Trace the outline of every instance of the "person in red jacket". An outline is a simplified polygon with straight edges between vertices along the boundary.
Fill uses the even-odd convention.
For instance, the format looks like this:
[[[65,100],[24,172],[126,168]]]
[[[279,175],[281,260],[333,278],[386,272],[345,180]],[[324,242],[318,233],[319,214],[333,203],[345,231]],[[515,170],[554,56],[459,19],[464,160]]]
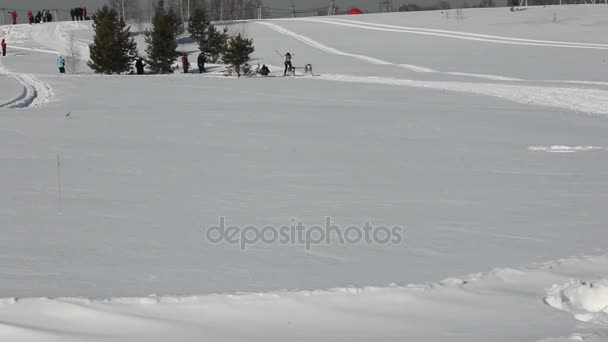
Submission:
[[[27,14],[29,22],[30,25],[34,23],[34,17],[32,12],[30,9]]]
[[[187,54],[184,54],[182,57],[182,64],[184,73],[187,74],[189,70],[190,64],[188,60],[188,58]]]
[[[87,20],[87,10],[86,6],[83,6],[82,8],[83,14],[83,18],[84,16],[83,20]]]
[[[17,22],[17,12],[15,11],[14,10],[11,14],[11,16],[13,21],[13,25],[15,25]]]
[[[2,51],[2,56],[6,56],[6,47],[7,45],[5,39],[2,39],[1,43],[0,44]]]

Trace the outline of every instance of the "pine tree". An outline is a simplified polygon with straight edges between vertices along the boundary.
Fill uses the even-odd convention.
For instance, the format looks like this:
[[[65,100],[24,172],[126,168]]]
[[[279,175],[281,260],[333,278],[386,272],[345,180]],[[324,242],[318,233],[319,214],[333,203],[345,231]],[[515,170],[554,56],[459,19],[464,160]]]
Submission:
[[[189,20],[188,28],[189,32],[194,39],[198,42],[206,35],[207,29],[210,24],[209,20],[208,20],[206,11],[200,8],[196,8],[193,13],[191,18]]]
[[[224,53],[228,39],[227,27],[220,33],[215,26],[211,24],[207,27],[206,33],[204,37],[199,40],[199,48],[201,52],[208,56],[211,62],[217,62],[222,54]]]
[[[173,8],[170,8],[166,14],[169,21],[170,25],[174,31],[175,36],[177,37],[182,34],[184,33],[184,29],[183,24],[181,20]]]
[[[168,15],[164,9],[164,1],[160,0],[155,10],[155,14],[152,21],[153,29],[146,31],[146,36],[145,40],[148,45],[146,52],[148,56],[148,61],[149,67],[153,72],[162,73],[173,73],[172,65],[181,53],[176,51],[178,45],[176,39],[176,34],[175,29]]]
[[[137,56],[137,48],[133,38],[130,37],[129,30],[124,21],[120,19],[117,12],[104,5],[96,14],[93,25],[95,32],[94,42],[89,46],[90,50],[90,60],[88,63],[89,67],[97,73],[116,74],[130,71],[133,63]]]
[[[223,60],[226,64],[232,65],[237,74],[239,78],[241,74],[241,68],[243,64],[247,63],[250,59],[250,54],[254,52],[253,41],[252,39],[244,38],[240,33],[238,35],[232,38],[228,41],[226,49],[224,53]]]

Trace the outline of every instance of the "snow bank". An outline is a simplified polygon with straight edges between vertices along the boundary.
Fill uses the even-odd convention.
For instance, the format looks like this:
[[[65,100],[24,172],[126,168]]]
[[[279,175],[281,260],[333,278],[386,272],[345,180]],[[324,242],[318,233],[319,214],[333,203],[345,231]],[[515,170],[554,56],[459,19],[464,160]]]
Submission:
[[[571,313],[578,321],[589,322],[603,320],[607,319],[608,309],[608,278],[604,278],[594,282],[588,282],[577,280],[573,280],[564,285],[555,285],[548,290],[548,293],[544,300],[549,305],[557,309]]]
[[[572,332],[568,317],[545,319],[545,306],[539,300],[547,283],[564,280],[567,274],[585,269],[585,273],[592,275],[607,266],[608,258],[599,256],[574,258],[521,268],[505,268],[427,284],[395,285],[384,287],[344,287],[322,290],[279,291],[191,296],[157,296],[98,299],[76,298],[0,298],[0,339],[13,342],[28,341],[115,341],[148,342],[173,340],[186,341],[309,341],[373,340],[378,341],[416,340],[423,341],[503,341],[507,334],[515,341],[554,341],[599,340],[594,332]],[[608,284],[606,280],[586,287],[603,289],[596,294],[575,286],[572,292],[564,291],[570,298],[580,298],[581,307],[590,310],[600,310],[602,303],[606,304]],[[564,338],[547,338],[546,331],[553,332]],[[526,328],[521,330],[521,322],[526,322]]]
[[[596,146],[577,146],[555,145],[550,146],[532,146],[528,147],[528,151],[535,151],[555,153],[565,153],[584,152],[589,151],[608,150],[607,148]]]

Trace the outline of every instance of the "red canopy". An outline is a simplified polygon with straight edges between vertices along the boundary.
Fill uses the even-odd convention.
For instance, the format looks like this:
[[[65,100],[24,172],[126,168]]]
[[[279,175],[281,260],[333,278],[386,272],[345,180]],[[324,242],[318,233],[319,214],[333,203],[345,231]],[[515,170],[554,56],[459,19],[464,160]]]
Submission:
[[[356,15],[365,13],[361,10],[362,9],[357,8],[354,8],[350,9],[347,13],[350,15]]]

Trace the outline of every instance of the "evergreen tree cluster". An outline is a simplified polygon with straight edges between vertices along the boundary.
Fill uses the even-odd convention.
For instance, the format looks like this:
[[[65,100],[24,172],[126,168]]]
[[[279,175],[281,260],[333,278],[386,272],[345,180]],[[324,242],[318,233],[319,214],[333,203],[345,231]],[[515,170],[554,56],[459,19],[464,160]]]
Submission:
[[[131,71],[134,60],[138,57],[136,45],[124,21],[115,9],[104,6],[96,13],[94,21],[95,34],[94,41],[90,46],[91,58],[89,65],[96,73],[117,74]],[[188,24],[189,33],[198,43],[200,52],[204,55],[206,60],[213,62],[220,60],[230,65],[240,77],[243,65],[249,61],[250,54],[254,52],[253,41],[239,34],[234,37],[229,37],[226,27],[221,32],[210,21],[205,10],[197,7],[193,12]],[[177,15],[172,9],[166,10],[164,0],[159,0],[156,5],[152,22],[152,29],[145,32],[147,63],[150,70],[155,73],[172,73],[174,64],[179,55],[177,37],[183,33],[183,26]]]

